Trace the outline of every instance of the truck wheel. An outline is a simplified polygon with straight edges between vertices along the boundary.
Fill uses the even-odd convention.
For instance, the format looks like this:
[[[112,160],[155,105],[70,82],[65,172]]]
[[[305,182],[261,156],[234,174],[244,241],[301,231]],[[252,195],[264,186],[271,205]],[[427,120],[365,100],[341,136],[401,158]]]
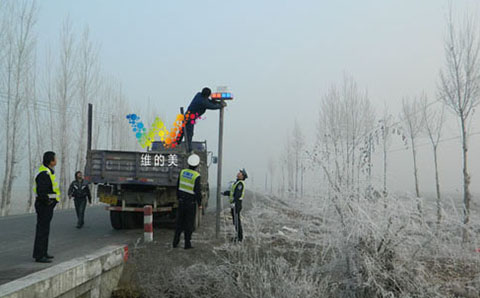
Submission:
[[[110,219],[111,225],[114,229],[118,230],[122,229],[122,212],[118,211],[112,211],[111,209],[110,214]]]
[[[132,229],[136,228],[136,216],[135,212],[122,212],[124,217],[122,221],[123,221],[123,228],[126,229]]]

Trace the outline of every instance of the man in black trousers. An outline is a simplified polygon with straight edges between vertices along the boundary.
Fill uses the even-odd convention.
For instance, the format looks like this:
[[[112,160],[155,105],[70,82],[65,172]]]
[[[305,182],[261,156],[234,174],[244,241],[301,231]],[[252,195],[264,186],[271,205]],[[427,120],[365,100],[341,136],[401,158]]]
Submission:
[[[180,135],[178,136],[177,141],[178,145],[180,145],[183,139],[185,131],[187,135],[186,140],[189,151],[192,151],[192,141],[194,133],[194,127],[196,119],[197,119],[205,113],[207,109],[214,110],[220,109],[224,106],[226,106],[226,102],[219,103],[214,101],[209,98],[212,92],[210,88],[206,87],[202,89],[202,91],[197,93],[192,100],[189,106],[185,115],[189,115],[194,118],[185,119],[184,122],[185,126]]]
[[[35,177],[35,186],[34,190],[36,197],[35,204],[35,208],[37,215],[37,220],[33,257],[36,262],[45,263],[50,263],[54,256],[48,255],[48,243],[50,227],[50,223],[53,216],[53,212],[56,205],[60,199],[60,191],[54,172],[54,168],[57,164],[55,153],[50,151],[44,153],[43,158],[43,163]]]
[[[201,206],[202,201],[201,184],[201,180],[200,173],[196,171],[196,169],[200,163],[200,157],[196,154],[191,154],[187,160],[189,167],[188,169],[184,169],[180,172],[177,184],[177,196],[179,205],[177,210],[176,227],[173,243],[173,249],[179,246],[181,232],[184,232],[185,241],[184,246],[185,249],[189,249],[193,248],[191,244],[191,237],[194,227],[197,205]]]
[[[90,190],[87,182],[83,179],[83,175],[81,171],[77,171],[75,174],[75,180],[71,183],[68,192],[69,199],[73,197],[74,201],[75,208],[77,216],[77,228],[79,229],[83,227],[84,223],[84,217],[86,206],[87,198],[90,205],[92,203]]]
[[[236,241],[243,242],[243,231],[241,221],[241,217],[240,213],[242,209],[242,203],[245,196],[245,181],[248,177],[247,173],[245,169],[241,169],[238,173],[236,182],[232,184],[231,189],[222,193],[225,196],[229,196],[229,199],[231,207],[231,212],[234,226],[236,231],[236,235],[232,241],[238,242]]]

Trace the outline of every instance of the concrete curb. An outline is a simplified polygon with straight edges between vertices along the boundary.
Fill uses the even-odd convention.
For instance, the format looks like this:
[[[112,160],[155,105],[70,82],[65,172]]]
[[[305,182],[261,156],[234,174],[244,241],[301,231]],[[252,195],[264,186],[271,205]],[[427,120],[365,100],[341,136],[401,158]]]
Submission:
[[[116,287],[122,272],[124,264],[127,258],[128,249],[127,246],[109,246],[88,255],[70,260],[10,282],[0,286],[0,298],[7,298],[65,297],[110,297],[112,290]]]

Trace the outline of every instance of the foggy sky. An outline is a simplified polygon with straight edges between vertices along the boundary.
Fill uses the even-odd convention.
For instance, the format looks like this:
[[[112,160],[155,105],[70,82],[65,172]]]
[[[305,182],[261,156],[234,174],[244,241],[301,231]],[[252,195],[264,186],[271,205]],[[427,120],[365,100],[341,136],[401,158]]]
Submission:
[[[236,97],[226,110],[224,157],[224,179],[233,178],[239,167],[247,167],[257,186],[263,186],[266,165],[269,155],[278,156],[286,135],[290,133],[295,119],[299,121],[309,144],[313,143],[320,99],[330,84],[340,82],[344,72],[353,76],[361,88],[367,89],[378,114],[382,113],[385,101],[393,115],[399,114],[402,97],[418,95],[424,90],[432,101],[435,97],[439,71],[444,61],[443,40],[448,2],[436,0],[358,1],[86,1],[61,1],[41,0],[37,31],[41,61],[48,44],[55,52],[62,21],[68,15],[78,33],[88,24],[93,40],[100,45],[101,62],[105,70],[120,80],[132,106],[132,112],[139,113],[151,102],[158,115],[165,116],[170,124],[180,106],[187,106],[193,95],[203,87],[229,86]],[[461,153],[458,140],[442,143],[440,150],[441,179],[443,188],[451,190],[461,189]],[[410,151],[400,150],[391,153],[390,182],[393,189],[410,191],[414,190]],[[217,152],[218,111],[207,111],[206,120],[201,120],[196,127],[195,139],[208,139],[210,150]],[[419,147],[420,189],[427,191],[434,190],[430,146]],[[471,162],[472,190],[478,192],[480,160],[476,155],[480,146],[480,135],[471,137]],[[477,12],[479,7],[474,0],[456,0],[455,5],[459,11],[466,7]],[[450,113],[445,137],[459,135],[459,130]],[[399,142],[392,145],[392,150],[404,148]],[[480,129],[478,125],[474,125],[473,132]],[[419,142],[429,144],[426,138]]]

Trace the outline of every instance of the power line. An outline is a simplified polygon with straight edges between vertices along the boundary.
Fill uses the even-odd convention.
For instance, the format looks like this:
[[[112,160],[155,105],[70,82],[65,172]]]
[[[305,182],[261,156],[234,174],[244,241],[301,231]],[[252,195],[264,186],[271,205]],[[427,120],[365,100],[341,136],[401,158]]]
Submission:
[[[439,143],[441,143],[454,140],[456,139],[460,139],[462,136],[458,135],[460,136],[456,136],[439,140]],[[409,150],[409,148],[396,148],[398,149],[394,149],[387,151],[390,152],[396,152],[400,151]],[[431,145],[431,143],[427,142],[428,143],[423,143],[415,146],[416,148],[423,147],[429,145]],[[480,135],[480,131],[476,132],[474,132],[472,133],[467,135],[468,137],[478,135]]]
[[[55,105],[50,106],[50,103],[35,102],[31,102],[26,104],[30,106],[30,107],[35,108],[41,111],[52,112],[59,114],[61,114],[64,112],[59,108],[55,107]],[[103,112],[94,112],[94,115],[98,116],[98,118],[106,121],[110,121],[110,118],[116,116],[115,114],[110,114]],[[81,112],[76,111],[75,113],[75,107],[69,107],[71,108],[67,108],[67,113],[72,113],[78,116],[82,116]],[[8,102],[9,101],[5,100],[0,99],[0,103],[2,103],[7,104]]]

